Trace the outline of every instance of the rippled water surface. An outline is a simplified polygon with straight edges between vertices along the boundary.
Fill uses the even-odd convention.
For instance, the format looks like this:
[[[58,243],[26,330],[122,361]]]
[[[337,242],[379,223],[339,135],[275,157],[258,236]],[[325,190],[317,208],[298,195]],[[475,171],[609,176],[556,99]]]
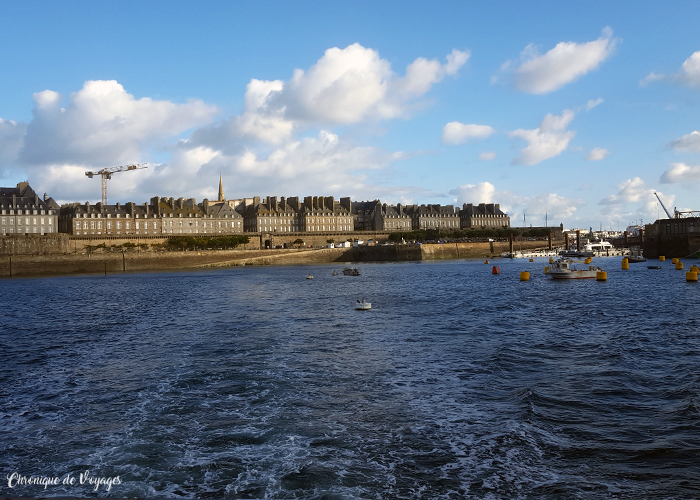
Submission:
[[[341,266],[248,267],[204,272],[136,274],[0,281],[0,474],[62,476],[90,470],[95,476],[120,477],[122,484],[95,492],[88,486],[1,486],[2,496],[156,496],[202,498],[700,498],[700,285],[691,283],[667,261],[659,271],[638,263],[622,272],[618,258],[595,259],[608,273],[608,281],[550,282],[542,272],[545,262],[499,261],[501,275],[491,275],[491,265],[473,261],[360,265],[360,277],[332,276]],[[355,311],[352,304],[363,297],[372,302],[372,311]],[[519,270],[532,270],[531,282],[518,282]]]

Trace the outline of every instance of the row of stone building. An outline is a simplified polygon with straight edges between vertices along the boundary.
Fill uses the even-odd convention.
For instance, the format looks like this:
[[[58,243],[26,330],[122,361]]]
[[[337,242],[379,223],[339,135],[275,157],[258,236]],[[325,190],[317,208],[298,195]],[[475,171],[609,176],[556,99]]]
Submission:
[[[273,197],[226,200],[220,183],[218,200],[212,201],[206,199],[199,203],[194,199],[152,197],[148,203],[139,205],[132,203],[108,205],[71,203],[60,207],[50,198],[40,199],[27,183],[21,183],[15,188],[0,188],[0,208],[2,212],[2,234],[15,233],[42,233],[59,232],[83,236],[155,236],[183,234],[296,233],[351,233],[357,231],[393,232],[435,229],[448,231],[469,228],[497,228],[510,226],[510,217],[501,211],[498,204],[466,204],[460,209],[450,205],[388,205],[379,201],[352,202],[350,198],[318,197]],[[6,212],[15,220],[6,224]]]

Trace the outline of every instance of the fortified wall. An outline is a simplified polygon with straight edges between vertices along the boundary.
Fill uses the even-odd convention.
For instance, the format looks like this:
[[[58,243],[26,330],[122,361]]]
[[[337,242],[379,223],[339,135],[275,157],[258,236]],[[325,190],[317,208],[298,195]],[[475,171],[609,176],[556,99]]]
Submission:
[[[66,254],[70,252],[69,238],[68,235],[60,233],[53,233],[44,235],[25,234],[8,234],[0,237],[0,255],[4,256],[23,255],[53,255]]]

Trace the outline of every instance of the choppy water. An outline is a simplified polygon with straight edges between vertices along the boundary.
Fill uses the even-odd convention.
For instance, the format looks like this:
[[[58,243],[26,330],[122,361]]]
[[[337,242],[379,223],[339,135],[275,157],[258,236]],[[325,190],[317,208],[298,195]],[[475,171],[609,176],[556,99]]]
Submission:
[[[658,272],[636,263],[624,273],[617,258],[595,260],[608,271],[608,281],[550,282],[542,272],[545,262],[498,261],[503,274],[491,275],[491,265],[473,261],[360,265],[361,277],[331,276],[335,266],[241,268],[204,272],[136,274],[0,281],[0,474],[62,476],[88,471],[95,476],[120,477],[121,484],[95,491],[87,485],[0,487],[2,496],[156,496],[202,498],[700,498],[700,285],[685,283],[685,275],[668,263]],[[354,300],[365,297],[373,303],[372,312],[353,311]],[[532,270],[531,282],[517,281],[521,269]]]

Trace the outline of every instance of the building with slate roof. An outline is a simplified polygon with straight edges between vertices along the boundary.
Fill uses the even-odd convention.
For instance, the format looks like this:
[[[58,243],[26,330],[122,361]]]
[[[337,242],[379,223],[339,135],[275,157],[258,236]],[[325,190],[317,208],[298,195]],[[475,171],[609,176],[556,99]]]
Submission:
[[[0,187],[0,231],[1,235],[10,234],[48,234],[58,232],[59,205],[53,199],[44,194],[42,198],[29,186],[28,182],[19,182],[15,188]]]
[[[460,221],[459,212],[454,206],[450,205],[443,206],[441,205],[410,205],[405,207],[405,211],[412,217],[412,230],[435,230],[450,231],[460,229]]]
[[[244,220],[244,231],[249,232],[276,233],[301,232],[327,233],[346,232],[354,232],[353,219],[350,198],[342,198],[338,202],[332,197],[305,197],[302,203],[298,197],[282,198],[278,201],[276,197],[266,197],[263,202],[258,196],[251,199],[246,199],[239,209],[243,212]]]
[[[486,204],[482,203],[478,205],[464,204],[460,214],[460,224],[462,229],[477,228],[481,229],[494,228],[506,228],[510,227],[510,217],[500,210],[500,204]]]

